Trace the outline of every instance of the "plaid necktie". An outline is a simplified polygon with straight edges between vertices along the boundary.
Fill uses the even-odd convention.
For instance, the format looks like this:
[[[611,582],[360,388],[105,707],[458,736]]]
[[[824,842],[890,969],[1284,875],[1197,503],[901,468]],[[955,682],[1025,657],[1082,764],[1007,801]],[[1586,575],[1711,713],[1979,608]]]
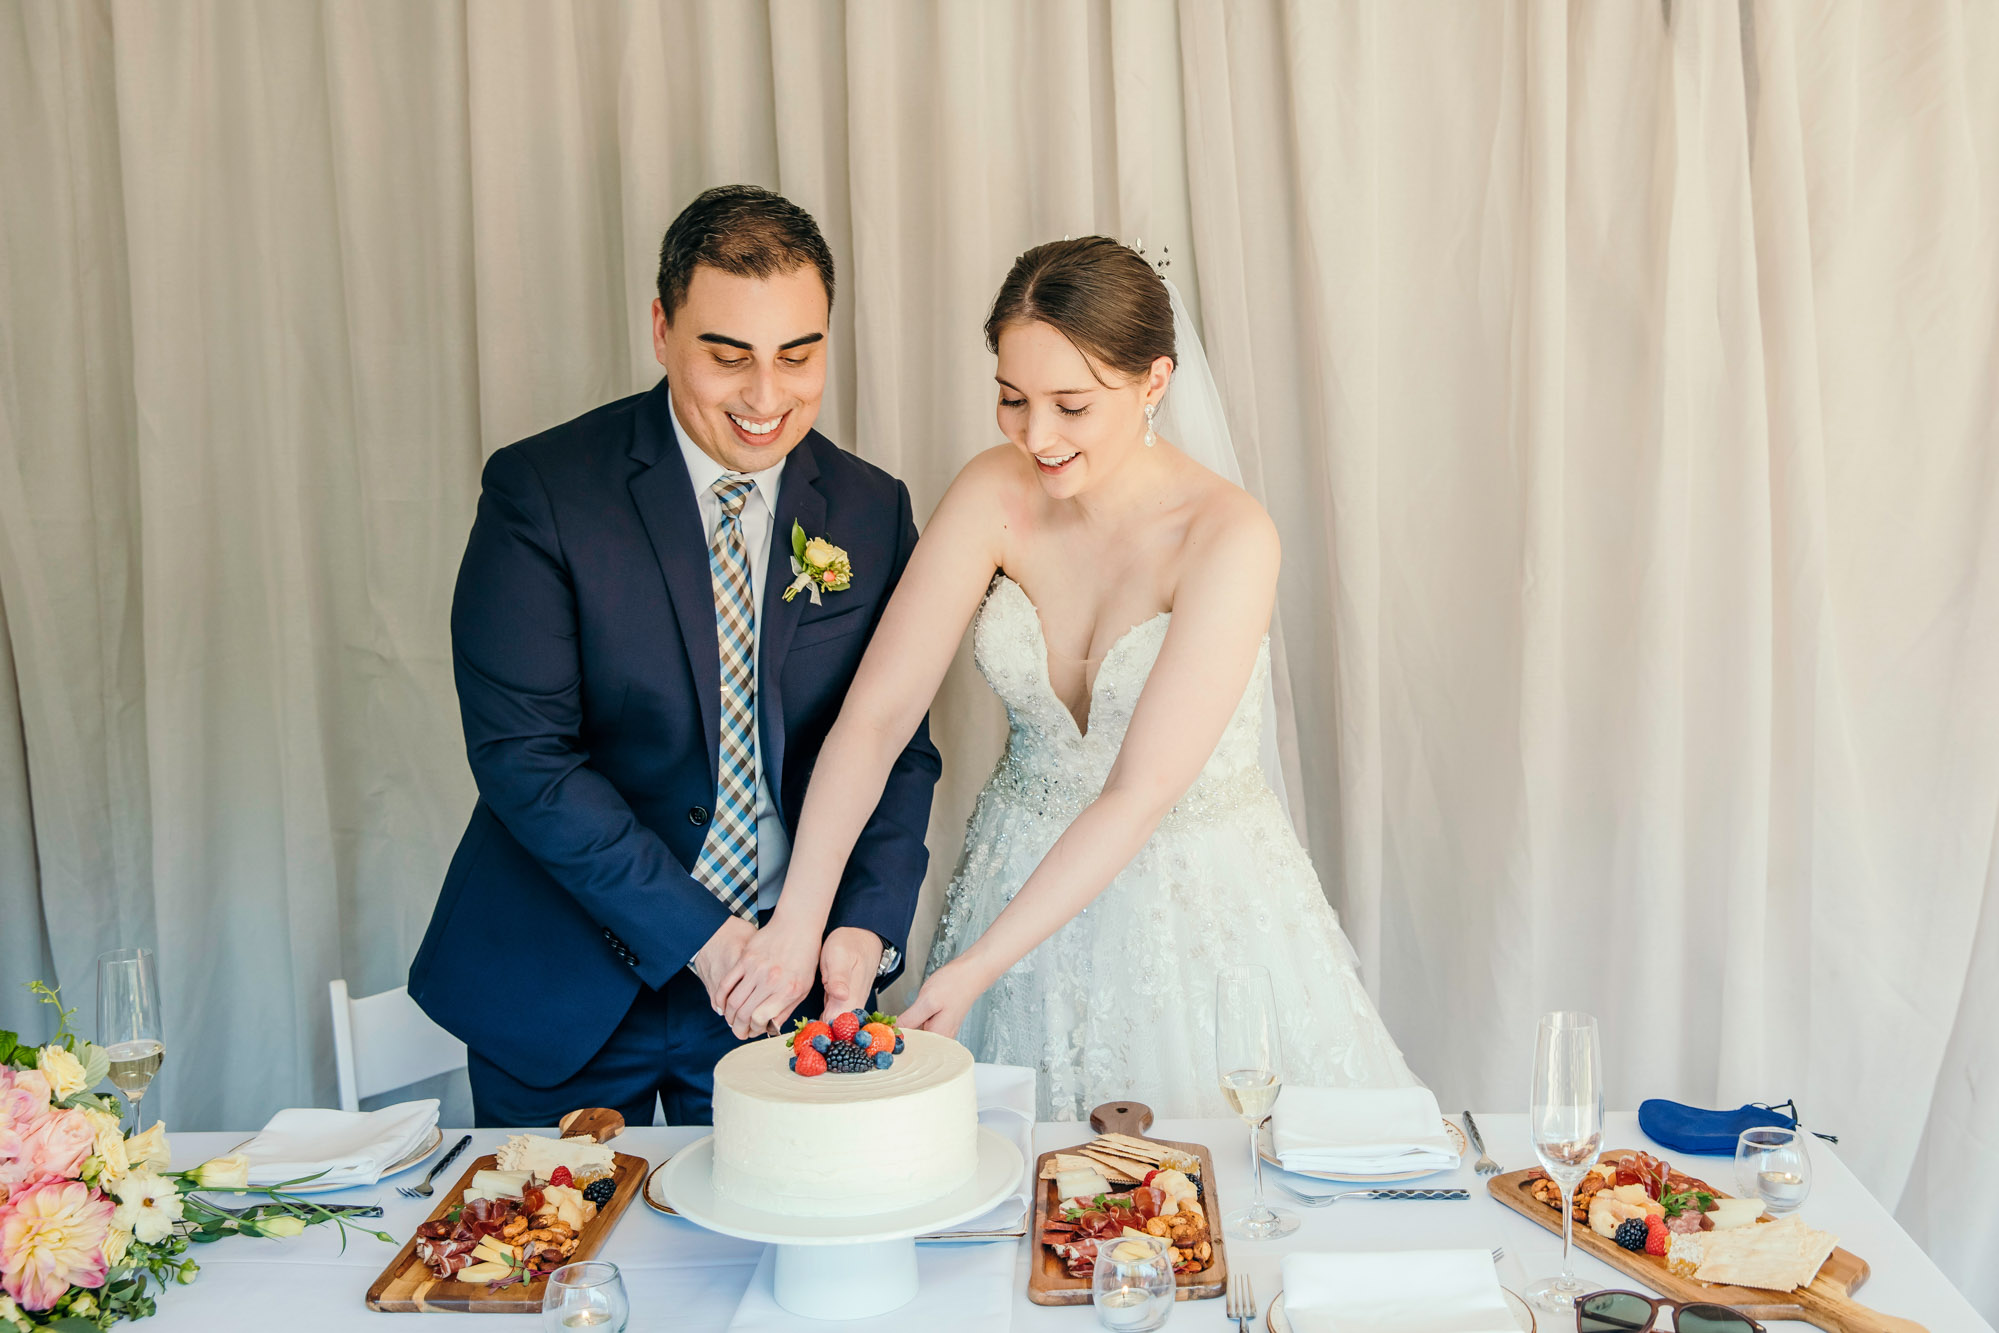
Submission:
[[[758,889],[756,863],[757,856],[755,721],[755,622],[752,575],[740,513],[755,483],[747,478],[725,474],[712,488],[721,505],[722,517],[708,547],[716,612],[720,667],[719,786],[712,823],[692,874],[737,916],[755,921]]]

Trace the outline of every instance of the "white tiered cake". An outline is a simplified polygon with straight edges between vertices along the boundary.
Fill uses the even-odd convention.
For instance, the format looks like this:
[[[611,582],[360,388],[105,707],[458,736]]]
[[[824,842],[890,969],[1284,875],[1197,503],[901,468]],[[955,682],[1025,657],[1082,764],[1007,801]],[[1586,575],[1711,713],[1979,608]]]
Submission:
[[[802,1077],[788,1068],[790,1052],[782,1038],[751,1042],[727,1054],[715,1067],[713,1100],[714,1150],[712,1182],[716,1197],[768,1212],[803,1217],[858,1217],[891,1211],[936,1200],[972,1180],[977,1166],[977,1105],[971,1052],[954,1040],[920,1031],[905,1032],[905,1049],[889,1069]]]

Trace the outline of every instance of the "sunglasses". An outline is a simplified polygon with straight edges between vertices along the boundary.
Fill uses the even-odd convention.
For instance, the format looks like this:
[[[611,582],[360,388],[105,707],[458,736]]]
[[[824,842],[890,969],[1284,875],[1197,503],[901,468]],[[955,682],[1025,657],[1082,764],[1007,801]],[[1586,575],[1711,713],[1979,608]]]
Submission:
[[[1642,1333],[1653,1328],[1661,1310],[1673,1310],[1676,1333],[1767,1333],[1763,1325],[1730,1307],[1709,1303],[1684,1303],[1622,1290],[1606,1290],[1583,1296],[1576,1305],[1579,1333]]]

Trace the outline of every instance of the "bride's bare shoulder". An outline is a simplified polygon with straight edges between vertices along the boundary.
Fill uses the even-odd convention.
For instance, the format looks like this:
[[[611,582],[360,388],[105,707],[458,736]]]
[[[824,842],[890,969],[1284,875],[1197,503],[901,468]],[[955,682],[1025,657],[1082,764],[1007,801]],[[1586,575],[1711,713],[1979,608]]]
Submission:
[[[1003,444],[982,451],[965,464],[951,484],[951,491],[959,502],[1010,515],[1039,499],[1041,491],[1028,463],[1014,446]]]
[[[1280,554],[1280,543],[1275,525],[1260,502],[1241,487],[1202,468],[1203,482],[1194,499],[1187,534],[1187,546],[1204,554],[1227,554],[1259,561],[1267,559],[1274,565]]]

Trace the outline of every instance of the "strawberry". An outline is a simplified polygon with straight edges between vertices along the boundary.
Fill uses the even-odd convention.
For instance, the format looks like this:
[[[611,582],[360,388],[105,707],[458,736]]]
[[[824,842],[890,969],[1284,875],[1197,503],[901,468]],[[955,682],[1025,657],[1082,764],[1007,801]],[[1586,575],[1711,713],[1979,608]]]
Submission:
[[[829,1030],[834,1040],[844,1042],[852,1040],[861,1027],[860,1018],[851,1011],[843,1011],[832,1020]]]
[[[569,1167],[565,1165],[558,1165],[551,1174],[548,1182],[552,1186],[573,1187],[573,1175]]]
[[[1648,1218],[1647,1236],[1644,1252],[1649,1255],[1662,1257],[1666,1254],[1672,1234],[1661,1218],[1654,1216]]]
[[[827,1023],[819,1020],[800,1020],[799,1026],[792,1036],[792,1050],[801,1051],[812,1047],[814,1038],[823,1035],[831,1039],[833,1035],[833,1027]]]
[[[870,1039],[864,1049],[865,1054],[872,1057],[883,1052],[892,1052],[896,1041],[896,1031],[888,1024],[879,1022],[871,1022],[858,1030]],[[861,1044],[857,1035],[856,1044]]]
[[[827,1073],[828,1068],[825,1056],[807,1045],[801,1049],[796,1057],[796,1071],[800,1076],[811,1077]]]

